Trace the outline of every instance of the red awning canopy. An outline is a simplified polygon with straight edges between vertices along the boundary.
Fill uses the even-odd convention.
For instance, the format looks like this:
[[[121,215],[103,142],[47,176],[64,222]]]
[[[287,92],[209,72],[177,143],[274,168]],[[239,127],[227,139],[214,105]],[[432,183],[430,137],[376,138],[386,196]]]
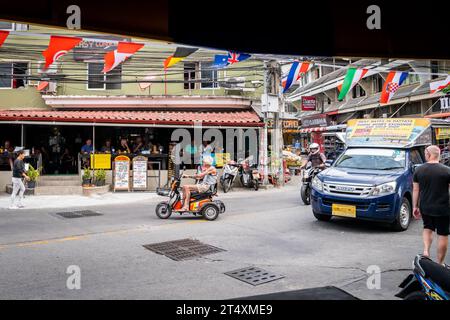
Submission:
[[[254,111],[202,112],[178,111],[76,111],[32,110],[8,110],[6,111],[0,111],[0,121],[49,122],[96,123],[143,124],[180,126],[185,125],[191,126],[199,122],[206,126],[258,127],[265,126],[259,117]]]
[[[312,128],[308,128],[302,129],[301,128],[300,133],[305,133],[318,132],[322,132],[327,130],[327,127],[314,127]]]
[[[431,115],[425,116],[425,118],[446,118],[450,117],[450,112],[446,112],[448,113],[439,113]]]

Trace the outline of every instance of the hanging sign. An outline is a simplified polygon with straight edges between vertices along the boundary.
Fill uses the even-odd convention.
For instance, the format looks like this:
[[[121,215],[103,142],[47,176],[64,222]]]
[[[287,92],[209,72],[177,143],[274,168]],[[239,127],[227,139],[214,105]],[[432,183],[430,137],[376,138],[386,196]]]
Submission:
[[[90,163],[91,169],[99,169],[110,170],[111,168],[111,154],[91,154],[90,157]]]
[[[301,105],[302,111],[315,111],[316,109],[316,97],[312,96],[302,96],[301,101]]]
[[[126,156],[117,156],[114,160],[114,168],[113,172],[114,184],[114,191],[119,190],[130,190],[130,158]]]
[[[132,172],[133,180],[133,190],[146,190],[148,185],[147,184],[147,175],[148,159],[144,156],[138,156],[133,158],[133,174]]]

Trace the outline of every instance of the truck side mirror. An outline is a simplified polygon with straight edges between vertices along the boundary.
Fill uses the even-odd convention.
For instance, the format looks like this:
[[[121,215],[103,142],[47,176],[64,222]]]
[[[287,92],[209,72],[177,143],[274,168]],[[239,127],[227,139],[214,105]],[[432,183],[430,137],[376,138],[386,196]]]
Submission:
[[[333,162],[332,160],[327,160],[325,163],[325,167],[328,168],[330,168]]]

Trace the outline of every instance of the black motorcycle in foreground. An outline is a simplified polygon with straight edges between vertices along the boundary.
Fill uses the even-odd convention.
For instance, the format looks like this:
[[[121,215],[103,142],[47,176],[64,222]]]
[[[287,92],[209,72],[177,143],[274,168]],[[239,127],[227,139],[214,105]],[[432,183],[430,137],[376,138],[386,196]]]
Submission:
[[[417,255],[414,260],[413,265],[413,274],[411,274],[398,286],[403,289],[395,296],[407,300],[450,300],[450,269],[441,265],[422,255]]]
[[[311,202],[311,185],[313,180],[316,175],[322,171],[323,170],[317,167],[314,168],[310,162],[309,162],[306,167],[302,172],[302,177],[301,196],[302,200],[305,205],[309,205]]]

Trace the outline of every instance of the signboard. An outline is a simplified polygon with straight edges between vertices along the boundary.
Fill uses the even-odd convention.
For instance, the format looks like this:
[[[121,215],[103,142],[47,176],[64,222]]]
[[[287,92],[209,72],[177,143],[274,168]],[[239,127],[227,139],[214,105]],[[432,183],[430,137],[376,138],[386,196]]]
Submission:
[[[114,183],[113,185],[114,191],[119,190],[128,190],[129,192],[130,187],[130,183],[129,179],[130,173],[130,158],[126,156],[117,156],[114,160],[114,164],[113,177]]]
[[[302,118],[302,128],[325,127],[329,126],[329,118],[324,114],[318,114],[316,115]]]
[[[450,139],[450,128],[446,128],[448,127],[444,128],[436,128],[436,139],[439,140],[446,139]]]
[[[275,113],[279,112],[279,100],[277,95],[266,94],[262,94],[261,96],[262,112],[271,112]]]
[[[111,154],[91,154],[90,157],[90,168],[93,169],[99,169],[110,170],[111,168]]]
[[[404,118],[390,119],[354,119],[349,121],[348,124],[346,134],[346,140],[349,145],[387,145],[406,146],[415,142],[420,136],[426,132],[430,125],[430,121],[427,119],[420,119]],[[422,138],[420,141],[430,140],[428,138],[424,140]]]
[[[450,95],[448,95],[443,97],[442,97],[438,100],[440,100],[440,106],[442,111],[446,111],[450,109]]]
[[[302,96],[301,103],[301,107],[302,111],[315,111],[316,109],[316,97],[312,96]]]
[[[101,35],[91,38],[83,36],[83,40],[78,45],[74,47],[73,51],[73,59],[76,61],[99,60],[103,60],[106,53],[117,49],[118,41],[130,41],[130,39],[125,38],[121,37],[111,36],[99,36]]]
[[[148,160],[146,157],[142,156],[138,156],[134,158],[133,159],[133,174],[132,172],[133,178],[133,190],[146,190],[147,188],[147,176]]]

